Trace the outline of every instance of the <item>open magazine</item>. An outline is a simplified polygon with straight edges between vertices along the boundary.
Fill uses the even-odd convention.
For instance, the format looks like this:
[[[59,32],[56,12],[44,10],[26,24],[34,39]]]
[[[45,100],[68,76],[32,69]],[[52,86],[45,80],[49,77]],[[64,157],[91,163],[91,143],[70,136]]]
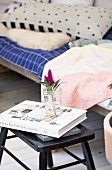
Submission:
[[[78,124],[85,120],[87,118],[86,115],[87,110],[73,109],[75,108],[63,107],[62,105],[61,110],[62,110],[61,114],[54,118],[50,117],[47,117],[44,104],[40,102],[26,100],[21,103],[15,106],[0,114],[0,126],[3,127],[25,131],[34,133],[39,134],[46,135],[59,138],[60,137]]]

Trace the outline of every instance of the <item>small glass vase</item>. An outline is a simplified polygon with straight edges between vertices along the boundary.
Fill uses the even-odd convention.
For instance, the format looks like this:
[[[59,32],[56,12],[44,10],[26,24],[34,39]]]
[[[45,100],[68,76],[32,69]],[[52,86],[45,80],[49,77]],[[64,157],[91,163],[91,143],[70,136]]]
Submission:
[[[45,109],[46,111],[47,117],[56,117],[61,114],[61,89],[57,89],[56,91],[47,91],[45,88],[43,92],[44,96]]]

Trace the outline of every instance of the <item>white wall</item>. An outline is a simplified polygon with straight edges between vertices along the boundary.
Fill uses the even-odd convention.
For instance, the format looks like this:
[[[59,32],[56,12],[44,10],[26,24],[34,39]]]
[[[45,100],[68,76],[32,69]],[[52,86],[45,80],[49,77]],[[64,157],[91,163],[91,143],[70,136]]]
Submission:
[[[1,3],[6,4],[10,4],[8,3],[12,2],[12,0],[0,0],[0,4],[3,4]]]
[[[3,8],[4,10],[6,6],[12,2],[12,0],[0,0],[0,14],[3,10]]]
[[[95,6],[104,7],[108,8],[112,8],[112,0],[95,0]]]

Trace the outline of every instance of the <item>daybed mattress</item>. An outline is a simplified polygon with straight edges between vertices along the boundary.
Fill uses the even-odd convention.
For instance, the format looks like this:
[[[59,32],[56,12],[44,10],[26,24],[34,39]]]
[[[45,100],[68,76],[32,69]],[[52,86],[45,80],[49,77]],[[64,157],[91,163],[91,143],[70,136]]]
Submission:
[[[21,47],[14,42],[5,37],[0,37],[0,57],[6,60],[7,61],[11,62],[12,64],[17,65],[17,66],[25,69],[37,75],[40,80],[42,76],[42,72],[45,64],[49,61],[55,58],[69,49],[68,45],[66,44],[57,49],[51,51],[47,51],[39,49],[33,49],[25,48]]]

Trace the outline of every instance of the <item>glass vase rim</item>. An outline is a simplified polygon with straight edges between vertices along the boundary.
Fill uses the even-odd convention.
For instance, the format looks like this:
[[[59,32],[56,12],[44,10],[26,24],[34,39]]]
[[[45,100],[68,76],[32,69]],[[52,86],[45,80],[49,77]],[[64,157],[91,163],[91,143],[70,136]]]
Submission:
[[[45,88],[44,90],[43,88],[43,93],[46,94],[50,94],[54,93],[59,92],[61,93],[61,91],[62,93],[61,88],[58,88],[54,90],[48,90]]]

